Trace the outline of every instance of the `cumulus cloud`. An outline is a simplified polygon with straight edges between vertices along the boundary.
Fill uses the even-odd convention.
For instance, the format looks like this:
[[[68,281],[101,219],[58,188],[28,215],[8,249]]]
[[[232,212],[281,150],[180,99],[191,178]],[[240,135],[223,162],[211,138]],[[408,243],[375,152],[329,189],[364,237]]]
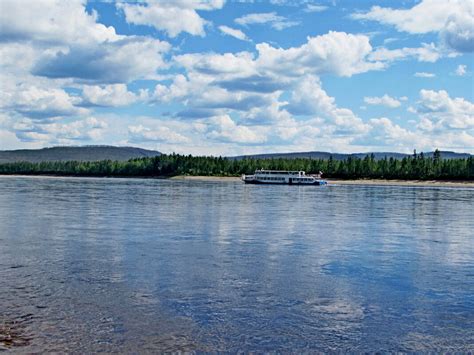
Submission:
[[[273,124],[277,123],[279,125],[285,124],[289,124],[294,125],[295,121],[291,114],[286,110],[282,108],[289,103],[285,102],[281,102],[275,99],[268,105],[259,107],[255,107],[243,113],[242,116],[248,124],[266,124],[270,123]]]
[[[158,102],[169,102],[177,99],[187,107],[179,116],[184,117],[207,117],[213,114],[240,110],[242,117],[251,120],[253,125],[264,121],[268,122],[268,112],[264,112],[260,107],[281,107],[278,117],[285,116],[284,112],[299,115],[319,114],[334,125],[334,132],[342,135],[364,130],[364,124],[351,110],[337,107],[334,102],[334,98],[329,97],[321,88],[318,76],[325,73],[331,73],[342,76],[349,76],[353,74],[383,67],[380,63],[367,61],[367,57],[372,49],[367,36],[333,32],[326,35],[309,38],[307,42],[299,47],[285,49],[275,48],[265,43],[257,45],[257,56],[247,52],[218,54],[187,54],[174,57],[175,62],[186,69],[186,75],[178,75],[170,85],[158,84],[152,96]],[[291,101],[285,106],[279,102],[279,96],[286,90],[292,92]]]
[[[207,137],[218,140],[245,144],[256,144],[266,142],[266,136],[262,130],[255,127],[255,126],[251,128],[246,126],[236,124],[229,115],[222,115],[220,116],[212,117],[206,121],[208,128]]]
[[[185,136],[175,131],[171,128],[166,126],[162,126],[156,127],[152,129],[148,127],[144,127],[143,125],[138,125],[136,126],[129,126],[128,130],[131,142],[138,143],[149,141],[154,142],[181,143],[186,143],[190,140]]]
[[[420,34],[432,32],[438,32],[442,40],[448,47],[460,52],[472,52],[474,49],[474,8],[471,0],[449,0],[445,1],[433,0],[424,0],[409,9],[396,9],[373,6],[368,12],[352,14],[352,18],[360,20],[368,20],[377,21],[381,23],[395,26],[397,30],[415,34]]]
[[[463,5],[463,10],[452,14],[448,19],[444,27],[440,33],[442,41],[449,47],[460,52],[474,52],[474,5],[468,0]]]
[[[151,96],[151,101],[160,102],[169,102],[176,99],[182,99],[187,98],[188,94],[192,93],[193,89],[197,89],[197,85],[191,84],[183,74],[179,74],[174,77],[172,84],[170,86],[166,86],[161,84],[157,84],[153,93]]]
[[[376,146],[381,147],[396,147],[399,149],[403,150],[407,147],[414,147],[427,146],[429,139],[416,132],[411,131],[396,124],[386,117],[370,119],[368,123],[370,130],[362,137],[358,139],[357,143],[359,144]]]
[[[97,86],[93,86],[85,85],[83,88],[82,96],[85,104],[114,107],[122,106],[126,106],[130,104],[135,102],[138,98],[135,94],[127,90],[127,86],[124,84],[112,84],[114,85]]]
[[[193,75],[191,72],[189,79],[182,75],[178,75],[170,86],[158,84],[151,98],[155,101],[160,102],[168,102],[179,99],[185,106],[192,108],[195,113],[196,109],[200,112],[214,112],[220,109],[224,109],[242,111],[248,110],[256,106],[260,106],[269,104],[269,96],[259,93],[230,90],[220,87],[218,82],[211,81],[206,77],[204,78],[200,75]]]
[[[85,11],[83,0],[71,0],[66,2],[59,0],[37,0],[28,2],[12,0],[3,0],[1,4],[0,21],[1,28],[0,35],[0,41],[35,41],[47,44],[65,44],[74,42],[83,45],[93,43],[116,40],[118,37],[113,27],[97,23],[97,15],[94,11],[90,14]]]
[[[10,110],[19,114],[38,120],[48,120],[54,118],[66,116],[83,115],[88,114],[89,110],[75,106],[82,101],[79,97],[69,95],[67,92],[61,89],[54,88],[30,86],[26,84],[22,84],[17,86],[12,90],[8,92],[2,92],[0,104],[3,109]]]
[[[246,111],[252,108],[269,104],[270,98],[265,95],[241,92],[230,92],[224,89],[218,87],[210,86],[207,90],[198,96],[193,98],[193,102],[194,107],[212,109],[229,109],[241,111]]]
[[[229,91],[245,91],[262,93],[268,93],[291,88],[293,83],[308,75],[320,75],[328,73],[340,76],[350,76],[372,70],[378,70],[383,69],[391,62],[407,56],[407,52],[412,52],[426,60],[434,60],[437,55],[436,48],[428,45],[419,49],[408,49],[399,54],[391,52],[385,54],[380,51],[373,51],[367,36],[349,34],[342,32],[329,32],[328,34],[308,38],[307,42],[298,47],[294,47],[286,49],[274,47],[266,43],[257,44],[257,56],[247,52],[218,54],[187,54],[174,57],[175,62],[185,68],[192,82],[200,82],[194,88],[212,85],[216,85]],[[159,87],[163,94],[166,89]]]
[[[293,92],[292,99],[287,108],[292,114],[307,115],[315,110],[314,106],[322,98],[324,102],[333,100],[321,89],[317,76],[327,73],[343,76],[350,76],[354,74],[384,67],[381,63],[369,61],[367,57],[372,50],[368,37],[361,35],[353,35],[340,32],[330,32],[325,35],[309,38],[302,46],[285,49],[273,47],[265,43],[257,45],[257,55],[248,52],[219,54],[211,53],[187,54],[174,57],[175,63],[186,70],[185,76],[179,73],[170,84],[157,84],[151,97],[153,101],[166,103],[177,100],[186,107],[177,116],[184,118],[208,117],[238,111],[255,125],[259,122],[268,122],[273,119],[263,117],[265,107],[285,107],[279,101],[280,95],[286,91]],[[338,126],[337,131],[343,134],[342,126],[346,123],[356,130],[364,130],[361,120],[348,109],[339,108],[332,102],[331,107],[324,112],[324,117],[331,120]],[[321,93],[321,97],[309,97],[303,90],[313,90],[317,93]],[[308,88],[302,87],[309,84]]]
[[[11,79],[16,78],[17,81],[18,78],[28,74],[38,57],[42,52],[35,48],[29,43],[11,42],[6,43],[1,43],[0,48],[0,76],[2,76],[2,82],[4,82],[7,75]]]
[[[216,115],[216,111],[236,110],[241,112],[247,117],[252,117],[247,112],[255,112],[256,108],[273,105],[284,91],[291,90],[299,83],[303,82],[309,77],[313,78],[322,74],[329,73],[341,76],[349,76],[366,71],[384,68],[383,64],[366,59],[372,50],[367,36],[346,34],[342,32],[329,32],[328,34],[310,38],[302,46],[285,49],[277,48],[265,43],[257,44],[257,55],[247,52],[218,54],[212,53],[185,54],[174,57],[174,62],[186,70],[186,75],[177,75],[170,85],[158,84],[152,96],[154,101],[167,102],[178,99],[186,108],[179,116],[207,117],[211,114]],[[352,120],[353,113],[340,108],[337,116],[339,120]],[[289,105],[293,111],[302,110],[294,105]],[[294,95],[293,102],[298,99]]]
[[[98,17],[93,10],[91,14],[86,11],[84,1],[78,0],[67,1],[51,0],[42,0],[27,2],[6,0],[2,2],[0,16],[0,41],[5,41],[2,45],[2,61],[8,65],[8,73],[14,72],[26,75],[30,73],[54,79],[64,79],[73,78],[78,81],[84,81],[98,83],[111,83],[126,82],[142,78],[153,78],[158,70],[165,67],[163,56],[170,48],[169,43],[146,37],[117,35],[113,27],[97,23]]]
[[[434,78],[436,75],[434,73],[424,72],[417,72],[413,75],[416,77],[427,78]]]
[[[165,66],[162,56],[170,48],[168,43],[153,39],[142,37],[129,37],[112,42],[108,42],[90,47],[72,47],[65,51],[59,51],[52,54],[48,52],[40,58],[32,70],[32,74],[52,78],[73,78],[83,82],[113,83],[127,82],[142,78],[153,78],[156,74],[157,70]]]
[[[420,99],[416,111],[420,116],[420,121],[419,128],[426,131],[431,131],[451,129],[474,129],[474,104],[463,98],[451,98],[445,90],[436,91],[432,90],[420,90]]]
[[[88,117],[85,119],[77,120],[67,123],[52,122],[40,123],[25,119],[19,121],[14,124],[12,128],[15,130],[17,138],[25,142],[31,142],[40,141],[46,144],[70,144],[71,142],[84,141],[93,141],[101,138],[104,131],[108,126],[105,122],[94,117]]]
[[[117,8],[123,10],[127,22],[137,25],[143,25],[152,26],[159,30],[163,30],[171,37],[175,37],[183,31],[192,35],[203,36],[205,35],[204,27],[207,22],[196,11],[207,11],[221,9],[224,5],[224,0],[214,0],[210,1],[200,0],[195,1],[177,0],[169,0],[159,1],[147,0],[141,3],[117,3]]]
[[[351,143],[354,147],[358,145],[369,147],[373,150],[388,149],[393,150],[404,151],[415,148],[426,151],[437,148],[443,150],[458,150],[465,151],[474,149],[474,132],[468,129],[464,130],[455,129],[449,130],[425,130],[419,123],[417,126],[403,127],[387,117],[369,119],[367,123],[369,128],[366,133],[355,138]],[[423,122],[423,117],[420,121]]]
[[[329,96],[322,88],[319,79],[315,77],[309,77],[304,80],[300,81],[292,92],[292,96],[289,104],[283,107],[289,112],[295,115],[310,115],[323,118],[329,124],[334,125],[336,134],[344,135],[364,131],[366,128],[362,120],[358,117],[350,110],[346,108],[338,108],[334,98]]]
[[[423,43],[421,47],[415,48],[410,48],[406,47],[397,49],[390,49],[382,47],[378,48],[369,55],[369,59],[375,61],[382,61],[391,62],[393,61],[414,58],[421,62],[436,62],[440,58],[442,54],[439,48],[433,43],[429,44]]]
[[[220,79],[227,79],[231,77],[241,77],[256,74],[255,64],[253,61],[253,54],[246,52],[241,52],[239,53],[227,53],[221,54],[207,53],[185,54],[174,57],[175,62],[182,66],[189,71],[198,73],[205,76],[220,76]],[[208,80],[214,80],[214,78],[210,79]]]
[[[282,30],[286,28],[295,26],[300,23],[296,21],[290,21],[284,17],[276,14],[276,12],[270,12],[268,13],[253,13],[245,15],[234,20],[238,24],[244,26],[252,25],[257,24],[268,24],[274,29],[278,30]]]
[[[235,29],[227,26],[221,25],[223,26],[219,26],[219,30],[226,35],[236,38],[240,40],[247,41],[249,40],[245,34],[241,30]]]
[[[267,138],[266,134],[271,127],[255,126],[251,127],[236,123],[230,116],[225,114],[196,120],[191,123],[187,123],[176,120],[171,120],[144,118],[138,117],[139,124],[128,126],[128,130],[129,142],[136,143],[152,142],[164,144],[177,144],[194,147],[201,145],[231,144],[242,145],[264,143]]]
[[[327,34],[314,37],[308,37],[307,43],[300,46],[286,49],[279,48],[275,48],[266,43],[257,44],[257,50],[259,55],[256,63],[261,70],[266,70],[275,72],[281,75],[290,76],[301,76],[307,74],[317,74],[332,73],[341,76],[347,76],[372,70],[382,69],[384,64],[374,61],[369,61],[368,57],[372,50],[368,37],[363,35],[358,35],[348,34],[344,32],[335,32],[331,31]]]
[[[392,108],[396,108],[401,106],[401,102],[395,98],[389,96],[389,95],[386,94],[381,97],[364,97],[364,101],[366,104],[373,105],[380,105]]]
[[[465,65],[460,64],[456,69],[455,74],[458,76],[464,76],[466,74],[467,70],[467,66]]]

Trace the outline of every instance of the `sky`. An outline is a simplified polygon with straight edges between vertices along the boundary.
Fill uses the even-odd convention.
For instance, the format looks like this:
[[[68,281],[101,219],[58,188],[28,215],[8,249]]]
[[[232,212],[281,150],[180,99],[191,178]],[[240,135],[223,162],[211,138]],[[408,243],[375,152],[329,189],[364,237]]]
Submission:
[[[308,151],[350,152],[393,151],[401,152],[443,150],[474,153],[474,0],[375,1],[321,0],[226,1],[222,0],[164,0],[158,1],[0,0],[0,149],[5,150],[66,145],[108,145],[131,146],[194,155],[230,155]]]

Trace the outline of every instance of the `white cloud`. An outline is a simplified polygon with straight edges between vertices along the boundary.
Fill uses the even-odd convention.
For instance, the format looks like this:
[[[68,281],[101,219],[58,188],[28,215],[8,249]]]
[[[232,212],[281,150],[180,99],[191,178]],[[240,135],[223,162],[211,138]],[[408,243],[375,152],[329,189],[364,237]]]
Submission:
[[[381,23],[395,26],[400,31],[417,34],[433,32],[438,32],[446,45],[457,51],[464,52],[469,52],[474,50],[474,26],[472,25],[474,21],[474,7],[471,0],[448,0],[444,1],[436,0],[424,0],[409,9],[399,9],[385,8],[378,6],[373,6],[367,13],[357,13],[352,15],[353,19],[377,21]]]
[[[47,52],[40,58],[32,70],[33,74],[50,78],[73,78],[82,82],[105,83],[115,83],[128,82],[139,79],[153,79],[157,74],[157,70],[166,67],[162,55],[170,49],[170,45],[166,42],[144,37],[129,37],[113,42],[97,43],[91,46],[83,47],[77,47],[73,46],[64,51]]]
[[[14,87],[14,89],[8,92],[4,91],[1,92],[0,103],[1,107],[6,110],[10,110],[24,116],[39,120],[47,120],[64,116],[83,115],[88,114],[89,110],[75,106],[82,101],[79,97],[72,96],[63,90],[55,88],[46,88],[31,86],[25,83]]]
[[[232,27],[224,26],[219,26],[219,30],[223,33],[232,37],[236,38],[240,40],[247,41],[249,40],[245,34],[241,30],[230,28]]]
[[[172,143],[188,143],[189,139],[185,136],[175,131],[171,128],[163,125],[156,127],[152,129],[141,125],[135,126],[129,126],[128,129],[131,141],[137,143],[145,141],[161,142]]]
[[[386,117],[370,119],[368,123],[370,127],[370,130],[367,135],[360,139],[365,145],[384,146],[395,147],[399,150],[403,150],[409,147],[410,149],[414,147],[427,146],[429,139],[416,132],[411,131],[396,124]]]
[[[240,25],[245,26],[253,24],[264,24],[266,23],[285,20],[285,17],[277,15],[275,11],[270,13],[254,13],[245,15],[234,20],[236,23]]]
[[[361,119],[355,115],[352,111],[346,108],[339,108],[335,103],[335,99],[329,96],[322,88],[319,79],[315,77],[308,77],[304,80],[301,80],[292,92],[292,96],[289,104],[283,108],[296,115],[310,115],[320,117],[325,120],[326,124],[334,125],[335,134],[346,135],[364,131],[366,128]]]
[[[403,127],[386,117],[370,119],[368,122],[369,129],[366,134],[360,136],[351,142],[353,146],[359,145],[368,147],[372,150],[390,150],[403,152],[408,151],[414,148],[421,151],[431,151],[437,148],[443,150],[468,151],[474,149],[474,135],[472,130],[425,130],[419,125],[408,128]]]
[[[245,15],[234,20],[238,24],[244,26],[252,25],[257,24],[270,24],[271,27],[277,30],[282,30],[286,28],[295,26],[300,23],[296,21],[289,21],[284,17],[276,14],[276,12],[270,12],[268,13],[253,13]]]
[[[185,68],[187,72],[187,78],[181,75],[179,82],[175,82],[168,88],[160,84],[155,91],[155,97],[161,97],[165,101],[179,96],[187,104],[196,105],[198,96],[202,98],[206,96],[208,99],[200,100],[203,109],[206,102],[210,103],[212,108],[216,108],[216,100],[230,103],[234,101],[241,104],[246,109],[252,109],[251,103],[258,105],[263,102],[255,97],[229,95],[228,91],[237,92],[253,92],[261,95],[291,89],[295,83],[310,75],[317,76],[327,73],[343,76],[351,76],[358,73],[386,68],[388,62],[398,59],[392,56],[376,58],[371,58],[374,54],[368,36],[347,34],[343,32],[329,32],[328,34],[308,38],[307,42],[300,46],[286,49],[274,47],[266,43],[261,43],[256,46],[258,53],[256,57],[249,52],[217,54],[187,54],[175,57],[175,62]],[[435,49],[430,44],[420,49],[411,49],[423,56],[427,56],[424,51],[429,52]],[[188,100],[189,96],[185,96],[182,92],[194,92],[194,100]],[[377,61],[381,58],[387,62]]]
[[[181,0],[169,0],[159,1],[145,0],[144,4],[124,3],[118,3],[117,7],[124,11],[125,17],[127,22],[137,25],[146,25],[155,27],[156,29],[165,31],[171,37],[175,37],[182,32],[186,32],[192,35],[204,36],[205,32],[204,27],[207,22],[197,13],[197,10],[206,11],[221,9],[224,5],[224,0],[214,0],[210,1],[200,0],[193,1]]]
[[[441,38],[445,45],[459,52],[474,52],[474,6],[472,1],[468,0],[463,3],[463,8],[449,17],[444,27],[440,33]]]
[[[214,80],[216,75],[221,77],[218,79],[227,79],[235,77],[241,77],[256,74],[255,64],[253,60],[253,55],[248,52],[242,52],[238,53],[226,53],[222,54],[206,53],[186,54],[174,57],[175,62],[187,69],[189,71],[199,73],[199,75],[205,76],[209,76],[208,80]]]
[[[107,27],[96,22],[98,16],[95,12],[88,14],[84,8],[84,1],[80,0],[71,0],[66,2],[59,0],[42,0],[28,1],[4,0],[1,2],[0,21],[1,29],[0,36],[0,40],[28,41],[30,40],[50,44],[60,44],[75,43],[79,45],[84,45],[93,42],[115,41],[119,38],[113,27]]]
[[[248,52],[218,54],[210,53],[186,54],[174,57],[175,63],[186,69],[186,75],[177,75],[170,85],[158,84],[152,96],[153,100],[166,103],[178,99],[187,109],[179,117],[207,117],[236,110],[255,122],[265,119],[268,115],[260,107],[274,105],[280,95],[287,90],[293,90],[294,86],[308,81],[309,76],[317,76],[327,73],[343,76],[350,76],[354,74],[383,68],[384,64],[368,61],[367,57],[372,51],[368,36],[347,34],[342,32],[329,32],[328,34],[310,38],[302,46],[285,49],[273,47],[269,44],[263,43],[257,45],[257,57]],[[339,121],[353,120],[353,112],[335,107]],[[297,105],[290,105],[293,111],[298,111]],[[297,96],[293,96],[293,102],[298,101]]]
[[[401,106],[401,105],[400,101],[395,98],[389,96],[389,95],[386,94],[381,97],[364,97],[364,101],[366,104],[373,105],[381,105],[392,108],[396,108]]]
[[[422,47],[414,48],[410,48],[406,47],[398,49],[389,49],[382,47],[377,49],[370,54],[369,59],[375,61],[385,61],[389,62],[406,59],[414,57],[421,62],[435,62],[441,57],[441,53],[439,49],[433,43],[429,44],[423,43]]]
[[[287,104],[287,102],[281,102],[275,99],[268,105],[260,107],[254,107],[247,112],[243,112],[242,116],[247,122],[254,123],[254,122],[261,123],[270,123],[275,124],[276,121],[279,124],[287,122],[294,122],[294,121],[290,113],[286,110],[281,108]]]
[[[419,128],[426,131],[433,131],[451,129],[474,129],[474,104],[463,98],[451,98],[447,92],[443,90],[438,91],[428,90],[421,90],[419,104],[416,111],[420,116],[420,121]]]
[[[424,72],[417,72],[413,75],[416,77],[427,78],[434,78],[436,75],[434,73]]]
[[[7,43],[1,43],[0,48],[0,75],[4,77],[8,76],[11,78],[17,78],[28,74],[36,59],[42,52],[36,48],[33,48],[30,43],[18,43],[11,42]]]
[[[183,101],[196,90],[199,88],[199,83],[192,83],[183,75],[179,74],[174,77],[173,81],[170,86],[166,86],[161,84],[156,85],[155,89],[151,97],[151,101],[162,102],[169,102],[176,99],[179,99]],[[205,85],[208,83],[203,83],[201,84]]]
[[[195,118],[224,115],[238,110],[240,118],[253,125],[273,123],[277,121],[291,127],[286,133],[295,131],[290,112],[297,115],[318,115],[336,136],[348,136],[367,130],[362,120],[349,109],[337,107],[333,98],[329,97],[321,88],[317,76],[326,73],[347,76],[370,70],[383,68],[384,64],[368,61],[367,57],[372,50],[367,36],[333,32],[309,39],[306,43],[298,47],[285,49],[275,48],[265,43],[257,45],[257,56],[247,52],[218,54],[184,54],[174,58],[174,62],[186,69],[186,75],[177,75],[170,85],[158,84],[151,96],[154,101],[167,103],[177,100],[186,107],[185,111],[178,113],[178,117]],[[289,104],[279,101],[280,95],[287,90],[292,94]],[[287,136],[284,129],[278,128],[278,137]]]
[[[74,0],[65,2],[57,0],[41,0],[29,2],[7,0],[1,3],[0,20],[0,35],[2,64],[9,74],[38,75],[54,79],[60,78],[99,83],[110,83],[127,82],[140,78],[152,78],[159,69],[166,67],[162,55],[170,49],[169,43],[146,37],[117,35],[113,27],[107,27],[97,22],[97,13],[87,14],[84,1]]]
[[[447,19],[456,11],[455,6],[460,2],[456,0],[454,1],[424,0],[413,7],[409,9],[399,9],[385,8],[378,6],[373,6],[367,13],[358,13],[351,15],[354,19],[378,21],[385,24],[394,25],[399,31],[403,31],[411,33],[424,33],[436,31],[440,31],[443,27]]]
[[[107,126],[105,122],[94,117],[88,117],[84,119],[75,120],[69,123],[49,122],[37,122],[26,119],[21,120],[17,122],[11,127],[15,132],[18,139],[25,142],[32,142],[39,141],[45,144],[70,144],[79,141],[93,141],[101,138]]]
[[[105,122],[94,117],[89,117],[84,120],[78,120],[71,123],[54,123],[42,126],[42,129],[50,135],[52,135],[54,140],[96,140],[101,138],[103,131],[107,128],[107,124]]]
[[[86,103],[99,106],[109,106],[113,107],[122,106],[126,106],[138,100],[135,94],[127,90],[127,86],[124,84],[112,84],[114,85],[98,86],[93,86],[85,85],[83,88],[83,98]]]
[[[467,66],[465,65],[460,64],[460,66],[459,64],[456,70],[455,73],[457,76],[464,76],[466,74],[467,70]]]
[[[381,63],[368,61],[368,57],[372,50],[368,37],[363,35],[358,35],[348,34],[344,32],[336,32],[330,31],[329,33],[315,37],[308,37],[307,43],[300,46],[286,49],[279,48],[275,48],[266,43],[257,44],[257,49],[259,54],[256,64],[262,70],[269,70],[284,76],[301,76],[307,74],[315,74],[332,73],[341,76],[347,76],[372,70],[382,69],[385,66]]]
[[[208,119],[206,123],[209,125],[207,136],[212,139],[244,144],[256,144],[266,142],[266,136],[262,130],[255,126],[249,127],[236,124],[229,115],[222,115]]]
[[[304,8],[304,12],[312,13],[313,12],[322,12],[327,10],[328,8],[328,6],[323,5],[311,4],[307,4],[305,10]]]
[[[249,127],[244,125],[238,124],[228,115],[220,115],[198,120],[191,123],[177,120],[169,120],[141,117],[136,118],[139,124],[128,126],[128,130],[129,142],[134,143],[155,142],[166,146],[173,145],[173,150],[178,143],[181,147],[187,147],[195,149],[200,146],[207,146],[207,153],[212,146],[220,146],[221,149],[230,144],[235,145],[258,144],[266,142],[266,133],[270,127],[256,126]]]

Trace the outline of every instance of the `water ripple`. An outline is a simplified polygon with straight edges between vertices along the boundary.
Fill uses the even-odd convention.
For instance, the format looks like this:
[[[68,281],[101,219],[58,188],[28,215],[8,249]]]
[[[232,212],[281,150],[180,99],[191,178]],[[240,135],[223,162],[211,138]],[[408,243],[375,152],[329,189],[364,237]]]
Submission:
[[[155,352],[160,351],[219,352],[288,352],[293,353],[334,352],[468,352],[474,350],[474,190],[461,189],[345,186],[302,188],[295,186],[250,186],[232,182],[210,182],[125,179],[26,178],[0,178],[0,350],[17,350],[21,352]]]

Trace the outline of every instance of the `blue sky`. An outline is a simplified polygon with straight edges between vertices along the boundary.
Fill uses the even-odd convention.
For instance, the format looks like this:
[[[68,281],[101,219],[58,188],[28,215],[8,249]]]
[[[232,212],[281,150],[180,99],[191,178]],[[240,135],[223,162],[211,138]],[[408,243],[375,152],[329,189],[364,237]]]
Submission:
[[[47,146],[104,144],[138,146],[168,153],[227,155],[318,150],[336,152],[396,151],[404,152],[439,149],[474,153],[474,6],[472,0],[374,1],[283,1],[170,0],[130,2],[29,0],[15,1],[3,0],[0,5],[0,149],[38,148]]]

